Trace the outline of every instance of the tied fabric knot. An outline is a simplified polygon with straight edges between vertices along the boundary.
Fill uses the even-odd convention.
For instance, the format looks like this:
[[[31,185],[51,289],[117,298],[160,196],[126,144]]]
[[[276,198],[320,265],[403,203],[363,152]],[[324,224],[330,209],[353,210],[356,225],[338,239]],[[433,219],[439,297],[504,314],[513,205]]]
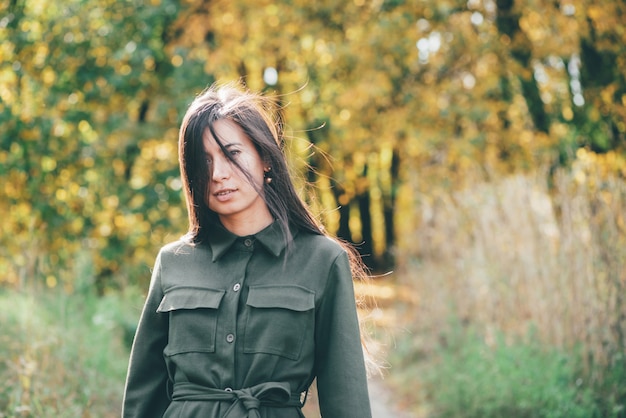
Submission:
[[[240,389],[232,392],[237,396],[237,400],[229,410],[226,415],[226,417],[231,417],[231,410],[235,409],[238,403],[242,405],[247,413],[247,418],[260,418],[259,408],[262,402],[259,399],[252,395],[250,389]],[[241,415],[234,415],[237,416],[243,416]]]
[[[259,409],[261,405],[261,400],[267,399],[280,404],[286,404],[290,399],[290,386],[286,383],[273,382],[269,383],[263,383],[252,387],[232,391],[231,393],[236,396],[236,400],[226,413],[224,418],[238,418],[242,417],[251,418],[261,418]]]

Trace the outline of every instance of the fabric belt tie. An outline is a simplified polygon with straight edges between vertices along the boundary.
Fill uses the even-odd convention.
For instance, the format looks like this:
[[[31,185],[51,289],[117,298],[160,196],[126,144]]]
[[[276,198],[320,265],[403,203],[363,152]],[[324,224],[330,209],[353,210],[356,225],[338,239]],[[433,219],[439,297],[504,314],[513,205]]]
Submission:
[[[303,406],[300,400],[300,394],[291,395],[290,384],[283,382],[269,382],[263,383],[247,388],[230,391],[207,387],[198,384],[181,382],[174,384],[172,399],[174,401],[227,401],[232,403],[222,418],[261,418],[259,410],[260,406],[283,407],[296,407],[300,408]]]

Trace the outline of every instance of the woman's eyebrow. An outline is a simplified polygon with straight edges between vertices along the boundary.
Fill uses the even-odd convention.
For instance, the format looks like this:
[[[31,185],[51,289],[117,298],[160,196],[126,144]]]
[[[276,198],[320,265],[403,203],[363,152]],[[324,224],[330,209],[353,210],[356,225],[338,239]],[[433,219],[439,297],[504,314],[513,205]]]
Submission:
[[[242,144],[238,142],[234,142],[232,143],[228,143],[223,145],[223,148],[226,149],[233,148],[231,147],[241,146]],[[205,154],[210,154],[210,152],[205,149]]]
[[[224,148],[229,148],[235,146],[239,146],[242,144],[238,142],[232,142],[234,143],[230,143],[224,144]]]

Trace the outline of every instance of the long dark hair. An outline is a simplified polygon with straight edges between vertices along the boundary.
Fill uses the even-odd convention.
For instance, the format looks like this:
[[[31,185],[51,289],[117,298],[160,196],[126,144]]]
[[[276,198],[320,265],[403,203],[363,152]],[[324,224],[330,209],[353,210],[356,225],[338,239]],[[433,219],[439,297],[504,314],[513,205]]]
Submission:
[[[186,236],[191,242],[198,243],[204,241],[217,220],[217,216],[207,205],[208,182],[210,175],[206,162],[203,144],[203,135],[208,128],[219,146],[225,151],[222,142],[214,130],[214,125],[218,120],[227,119],[237,124],[254,144],[261,158],[271,169],[271,183],[265,185],[259,193],[266,203],[271,214],[278,223],[283,232],[288,248],[291,241],[290,225],[296,228],[323,235],[322,229],[298,195],[291,179],[283,150],[284,146],[283,120],[282,113],[274,101],[269,97],[251,92],[234,83],[221,85],[213,85],[198,95],[188,108],[181,125],[179,135],[179,163],[188,212],[189,228]],[[231,162],[239,167],[250,181],[250,175],[238,165],[228,152],[224,152]]]

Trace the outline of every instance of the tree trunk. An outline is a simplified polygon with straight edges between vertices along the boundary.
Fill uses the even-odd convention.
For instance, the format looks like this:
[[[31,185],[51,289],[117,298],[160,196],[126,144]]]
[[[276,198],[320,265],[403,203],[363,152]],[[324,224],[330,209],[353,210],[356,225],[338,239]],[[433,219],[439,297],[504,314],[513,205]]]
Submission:
[[[395,211],[397,190],[399,184],[400,152],[400,144],[393,149],[392,159],[390,169],[390,175],[391,179],[390,190],[383,192],[383,213],[385,237],[385,247],[383,257],[383,269],[392,269],[395,264],[394,250],[396,242],[395,227],[395,219],[394,215]]]
[[[371,212],[371,203],[370,188],[366,187],[358,193],[356,198],[358,203],[359,212],[361,224],[361,231],[362,241],[358,246],[362,259],[368,268],[373,269],[377,268],[373,251],[373,238]],[[366,163],[363,170],[363,177],[367,178],[368,167]]]
[[[514,10],[514,0],[496,0],[497,8],[496,25],[500,33],[507,36],[510,40],[510,46],[511,56],[523,67],[524,71],[519,77],[522,88],[522,93],[525,99],[532,120],[537,130],[545,133],[549,133],[550,123],[549,118],[542,100],[537,83],[534,77],[534,70],[532,67],[532,44],[526,35],[521,29],[519,22],[520,14]]]
[[[345,191],[341,185],[334,180],[331,180],[333,193],[338,209],[340,217],[338,230],[336,234],[338,238],[351,243],[353,242],[352,236],[349,225],[350,219],[350,201],[346,199]]]
[[[596,37],[593,22],[589,21],[590,31],[587,37],[582,37],[580,43],[580,54],[581,64],[580,79],[585,100],[584,127],[586,141],[582,146],[588,146],[593,152],[602,153],[618,148],[624,141],[626,134],[618,129],[618,125],[621,121],[621,117],[613,112],[614,106],[621,106],[622,95],[626,95],[626,83],[618,69],[617,55],[612,51],[596,47]],[[614,85],[615,89],[610,103],[599,99],[603,96],[603,90],[610,85]],[[588,112],[599,109],[602,116],[598,119],[588,117]]]

